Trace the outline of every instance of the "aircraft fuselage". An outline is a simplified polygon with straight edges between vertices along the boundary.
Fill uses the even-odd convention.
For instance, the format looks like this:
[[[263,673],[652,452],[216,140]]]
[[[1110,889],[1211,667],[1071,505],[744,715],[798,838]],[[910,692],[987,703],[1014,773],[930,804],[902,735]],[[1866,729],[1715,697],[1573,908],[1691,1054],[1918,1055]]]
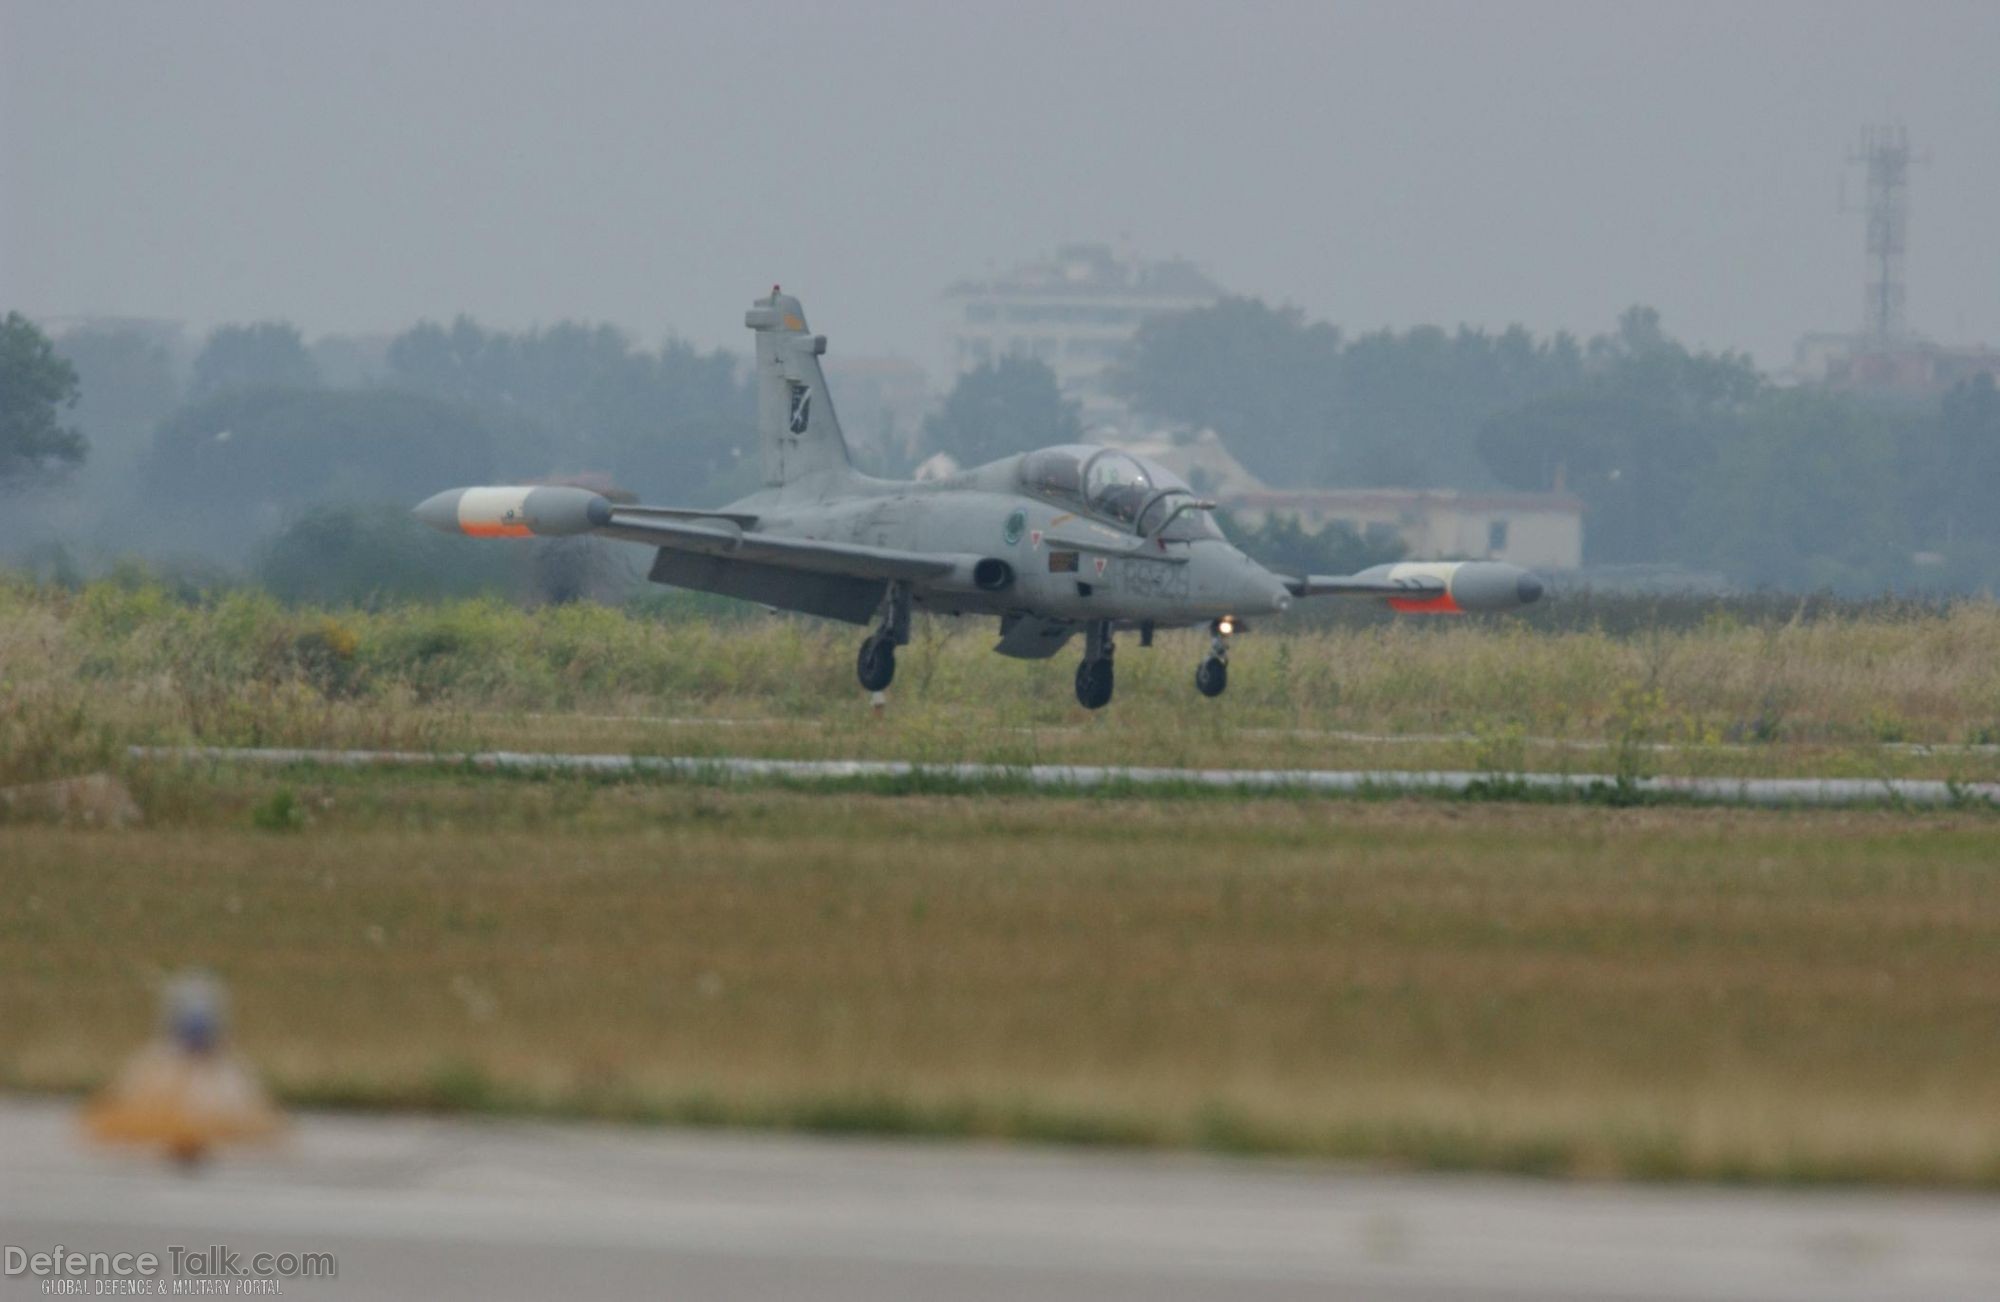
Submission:
[[[1205,624],[1222,617],[1248,618],[1283,611],[1292,599],[1283,581],[1220,538],[1185,540],[1146,539],[1058,503],[980,486],[980,478],[1011,478],[1011,461],[935,482],[868,481],[862,497],[851,480],[838,498],[824,499],[789,488],[781,494],[755,494],[728,509],[756,515],[761,533],[918,552],[960,553],[1005,563],[1011,580],[992,591],[955,582],[912,581],[911,599],[936,613],[997,614],[1024,612],[1046,619],[1082,622],[1102,620],[1163,626]]]

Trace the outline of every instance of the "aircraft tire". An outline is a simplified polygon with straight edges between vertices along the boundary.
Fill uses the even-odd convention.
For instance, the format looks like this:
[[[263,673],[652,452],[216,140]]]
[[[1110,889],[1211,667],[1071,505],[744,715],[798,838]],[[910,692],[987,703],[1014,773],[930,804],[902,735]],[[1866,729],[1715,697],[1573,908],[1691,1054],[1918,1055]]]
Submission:
[[[1199,692],[1206,697],[1214,698],[1223,694],[1227,685],[1227,662],[1212,656],[1203,660],[1196,670],[1195,683]]]
[[[1086,659],[1079,664],[1076,677],[1076,693],[1078,701],[1085,709],[1092,710],[1100,709],[1109,703],[1113,695],[1114,681],[1113,663],[1109,658]]]
[[[862,643],[857,659],[857,676],[862,688],[871,692],[886,690],[893,680],[895,669],[894,644],[886,639],[871,636]]]

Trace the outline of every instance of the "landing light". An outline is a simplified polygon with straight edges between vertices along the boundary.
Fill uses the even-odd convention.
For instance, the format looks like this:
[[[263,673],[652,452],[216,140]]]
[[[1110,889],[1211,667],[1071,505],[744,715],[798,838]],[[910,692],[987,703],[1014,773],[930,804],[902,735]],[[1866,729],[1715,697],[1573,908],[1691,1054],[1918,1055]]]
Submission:
[[[1228,636],[1232,634],[1234,630],[1234,622],[1232,618],[1228,617],[1224,617],[1218,621],[1218,632],[1224,636]]]

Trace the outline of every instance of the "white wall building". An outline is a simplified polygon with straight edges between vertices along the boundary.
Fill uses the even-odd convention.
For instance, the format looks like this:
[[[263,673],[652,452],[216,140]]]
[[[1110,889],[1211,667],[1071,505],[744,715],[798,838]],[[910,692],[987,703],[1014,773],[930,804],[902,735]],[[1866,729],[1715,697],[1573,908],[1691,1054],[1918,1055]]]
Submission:
[[[1253,529],[1270,515],[1292,515],[1309,534],[1340,523],[1365,536],[1372,530],[1391,530],[1405,543],[1410,559],[1458,559],[1501,560],[1541,570],[1575,570],[1582,565],[1582,502],[1567,493],[1491,493],[1404,489],[1328,489],[1296,491],[1263,490],[1222,495],[1222,504]]]

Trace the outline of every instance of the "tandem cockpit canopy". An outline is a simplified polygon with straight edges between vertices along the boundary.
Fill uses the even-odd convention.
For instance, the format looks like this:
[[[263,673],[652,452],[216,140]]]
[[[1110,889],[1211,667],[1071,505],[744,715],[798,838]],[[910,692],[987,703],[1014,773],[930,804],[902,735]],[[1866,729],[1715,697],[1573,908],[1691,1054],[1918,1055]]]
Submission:
[[[1131,528],[1145,537],[1163,531],[1167,539],[1183,541],[1221,536],[1205,511],[1176,510],[1183,504],[1195,501],[1191,487],[1166,468],[1118,449],[1085,445],[1065,445],[1035,451],[1023,459],[1021,473],[1023,488],[1036,495],[1074,505],[1098,517]]]

